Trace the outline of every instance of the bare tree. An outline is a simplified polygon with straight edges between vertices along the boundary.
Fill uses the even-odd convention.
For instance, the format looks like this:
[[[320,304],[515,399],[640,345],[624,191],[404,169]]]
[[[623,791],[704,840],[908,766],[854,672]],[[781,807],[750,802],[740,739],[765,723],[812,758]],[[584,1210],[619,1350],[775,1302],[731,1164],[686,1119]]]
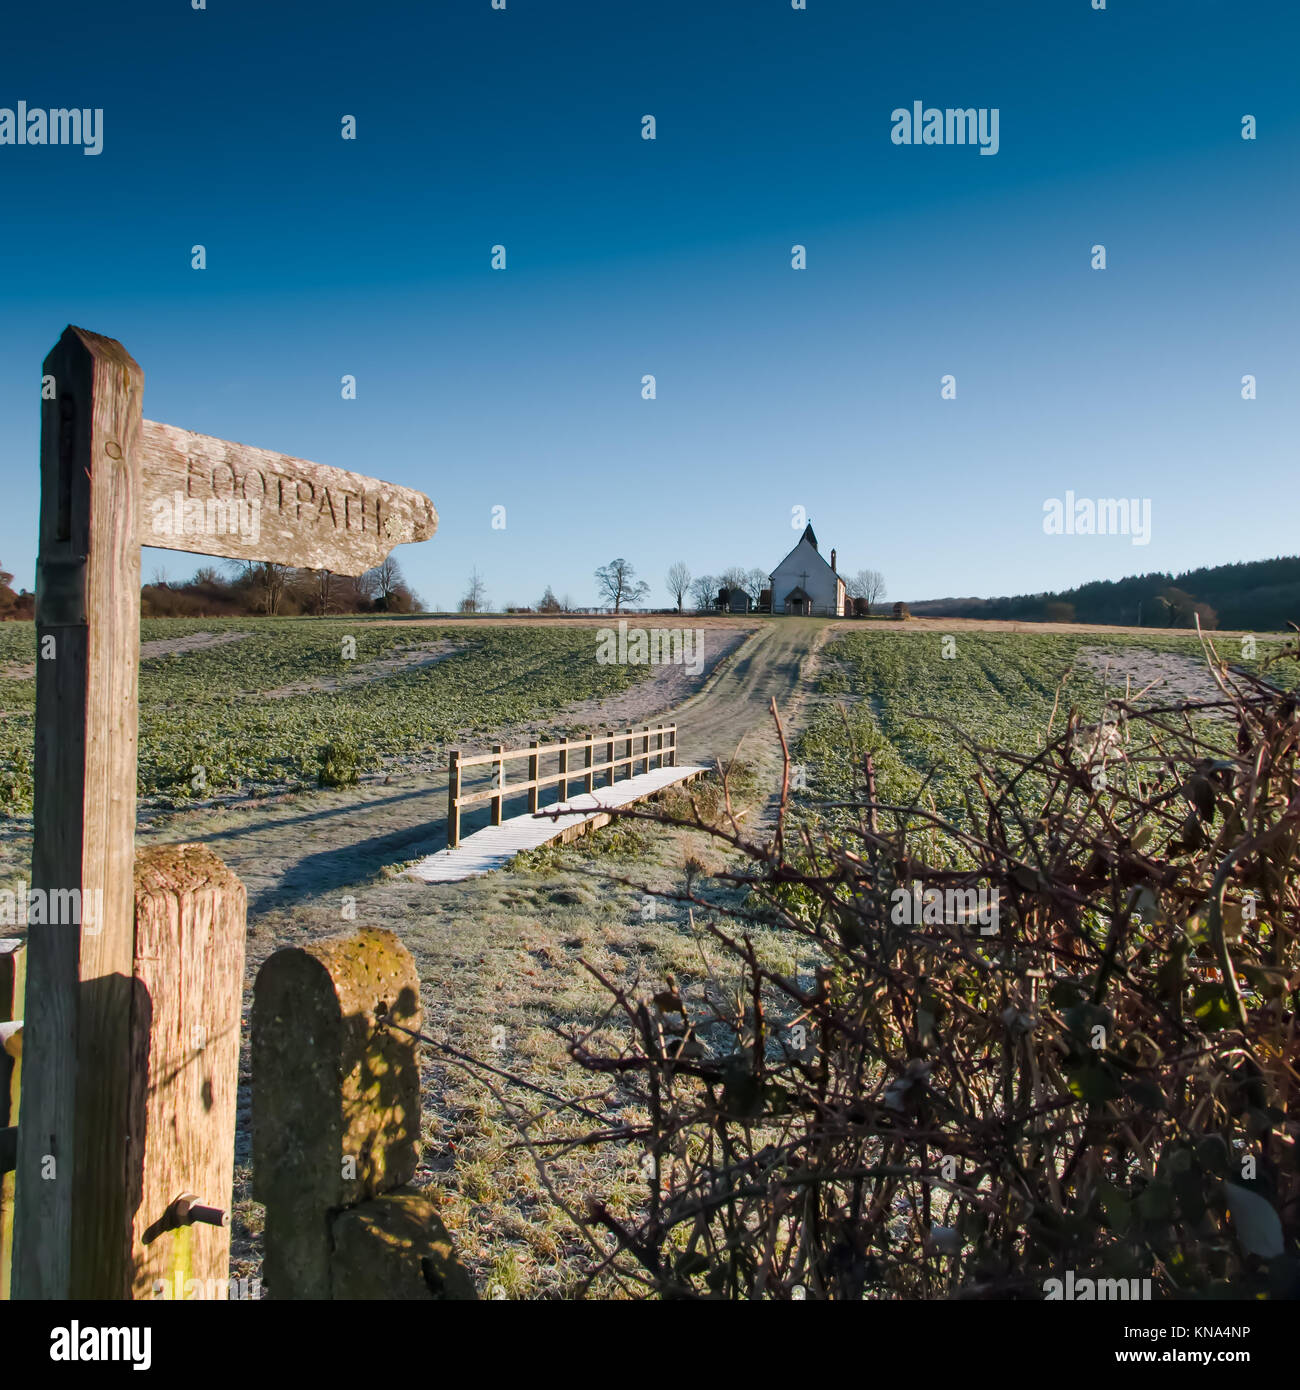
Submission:
[[[724,589],[729,592],[739,590],[745,592],[756,605],[763,589],[767,586],[768,576],[758,568],[747,568],[740,566],[732,566],[725,570],[715,582],[715,589]]]
[[[388,611],[392,606],[392,599],[398,588],[404,584],[404,579],[399,565],[394,556],[390,555],[366,573],[373,585],[373,589],[376,606],[383,611]]]
[[[333,596],[339,611],[351,613],[366,613],[376,606],[376,582],[373,570],[358,576],[333,576]],[[398,597],[406,587],[399,583],[389,596],[386,611],[402,611]]]
[[[711,611],[716,605],[717,594],[720,582],[716,576],[706,574],[700,576],[694,580],[691,586],[691,594],[695,608],[699,611]]]
[[[485,581],[474,566],[469,577],[466,591],[458,606],[458,611],[462,613],[474,613],[488,611],[488,604]]]
[[[279,614],[291,577],[290,567],[272,562],[266,562],[261,565],[260,580],[266,612],[272,616]]]
[[[338,600],[336,576],[326,568],[319,570],[302,570],[298,572],[301,593],[305,603],[311,612],[318,616],[325,616],[332,611],[338,611]]]
[[[11,587],[14,576],[11,572],[0,570],[0,615],[5,615],[13,612],[16,606],[18,596],[14,592]]]
[[[291,567],[270,562],[247,562],[239,565],[252,593],[256,596],[257,606],[269,616],[280,614],[287,589],[295,577]]]
[[[883,575],[875,569],[864,569],[858,571],[846,584],[848,594],[854,598],[860,598],[866,601],[868,608],[883,601],[886,596],[886,588]]]
[[[381,592],[379,579],[374,570],[365,571],[362,575],[349,579],[351,584],[361,606],[374,605],[379,597]],[[397,583],[401,583],[400,574]],[[388,592],[392,592],[391,586]]]
[[[691,572],[685,563],[679,561],[671,565],[666,575],[665,584],[668,591],[675,599],[677,610],[682,611],[684,597],[691,585]]]
[[[598,596],[612,605],[615,613],[620,612],[624,604],[632,605],[641,601],[649,593],[649,584],[635,579],[635,568],[620,556],[595,571]]]

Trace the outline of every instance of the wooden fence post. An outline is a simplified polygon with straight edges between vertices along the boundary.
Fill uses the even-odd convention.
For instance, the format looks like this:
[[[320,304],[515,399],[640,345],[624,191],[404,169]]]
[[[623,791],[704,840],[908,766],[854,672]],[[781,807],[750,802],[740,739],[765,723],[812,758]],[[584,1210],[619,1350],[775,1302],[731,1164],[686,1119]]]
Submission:
[[[132,1121],[127,1174],[132,1193],[133,1295],[136,1299],[226,1297],[228,1278],[247,900],[245,886],[210,849],[196,843],[142,848],[135,863],[135,981],[129,1111]],[[204,1210],[198,1219],[177,1209],[177,1199],[188,1192]]]
[[[0,1024],[0,1045],[4,1054],[0,1059],[0,1073],[4,1086],[3,1098],[11,1126],[18,1113],[21,1101],[21,1082],[23,1026],[21,1020]],[[0,1301],[7,1301],[13,1297],[12,1266],[15,1206],[14,1171],[6,1171],[0,1181]],[[11,1128],[10,1132],[16,1149],[17,1132]],[[15,1156],[12,1152],[8,1157],[11,1162]]]
[[[0,1042],[4,1043],[0,1056],[0,1129],[10,1128],[9,1140],[16,1142],[16,1128],[20,1103],[22,1026],[21,1022],[24,1006],[25,948],[19,939],[0,939]],[[0,1302],[11,1298],[11,1274],[14,1210],[14,1173],[8,1161],[0,1169]],[[6,1160],[12,1160],[14,1154],[6,1153]]]
[[[589,738],[585,748],[584,766],[586,770],[584,780],[584,789],[586,793],[592,793],[594,789],[594,775],[591,770],[593,763],[593,741]]]
[[[635,766],[632,760],[634,742],[632,728],[626,731],[627,778],[632,778],[635,774]]]
[[[459,801],[461,790],[460,752],[457,748],[450,750],[449,767],[447,833],[448,848],[456,848],[460,842],[460,816]]]
[[[663,752],[664,746],[664,725],[661,723],[656,726],[657,731],[656,746],[658,753],[656,764],[657,769],[662,770],[664,766],[664,756]]]
[[[13,1284],[15,1297],[26,1299],[124,1298],[130,1286],[130,1220],[124,1171],[128,1138],[128,1090],[133,951],[132,873],[135,827],[140,565],[137,508],[143,372],[119,343],[69,326],[42,366],[53,397],[42,401],[40,538],[37,565],[36,624],[37,647],[32,888],[54,902],[78,898],[77,922],[33,924],[29,929],[24,1078],[18,1140]]]
[[[670,744],[669,765],[674,767],[677,766],[677,727],[675,724],[671,726],[670,735]]]
[[[10,1022],[22,1019],[25,990],[26,964],[26,950],[19,938],[0,938],[0,1022]]]
[[[532,784],[529,789],[529,803],[528,808],[530,813],[537,813],[539,805],[539,789],[536,785],[539,775],[539,754],[535,752],[530,755],[528,763],[528,779]],[[540,745],[540,740],[535,738],[530,741],[530,748],[536,750]]]
[[[403,1187],[415,1173],[420,1129],[420,1081],[415,1037],[421,1022],[418,975],[412,957],[393,932],[368,927],[355,934],[277,950],[262,966],[255,984],[252,1020],[252,1106],[254,1194],[267,1207],[264,1242],[267,1293],[277,1299],[378,1298],[475,1298],[472,1282],[456,1261],[452,1244],[428,1197]]]
[[[613,786],[616,778],[616,770],[614,766],[615,752],[615,741],[611,733],[607,740],[606,747],[606,760],[608,767],[606,775],[608,786]]]
[[[491,810],[491,825],[496,826],[502,825],[502,810],[505,786],[505,768],[504,761],[500,755],[505,751],[503,744],[493,744],[492,752],[497,755],[494,772],[494,784],[496,795],[492,797],[490,804]]]
[[[559,760],[558,771],[561,774],[557,789],[559,802],[562,803],[568,800],[568,779],[565,775],[568,770],[568,750],[567,742],[560,747],[558,756]]]

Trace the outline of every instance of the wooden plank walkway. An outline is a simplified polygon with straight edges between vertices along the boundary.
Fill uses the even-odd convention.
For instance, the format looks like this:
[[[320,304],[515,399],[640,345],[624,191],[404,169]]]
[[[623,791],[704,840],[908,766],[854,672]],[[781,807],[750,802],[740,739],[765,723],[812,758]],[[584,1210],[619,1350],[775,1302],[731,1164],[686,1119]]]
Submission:
[[[444,849],[429,856],[407,870],[406,875],[427,883],[459,881],[501,868],[522,851],[556,841],[567,842],[611,822],[607,808],[629,805],[661,792],[669,786],[694,780],[708,770],[699,766],[669,766],[641,774],[541,808],[536,815],[527,812],[504,821],[502,825],[486,827],[466,837],[455,849]]]

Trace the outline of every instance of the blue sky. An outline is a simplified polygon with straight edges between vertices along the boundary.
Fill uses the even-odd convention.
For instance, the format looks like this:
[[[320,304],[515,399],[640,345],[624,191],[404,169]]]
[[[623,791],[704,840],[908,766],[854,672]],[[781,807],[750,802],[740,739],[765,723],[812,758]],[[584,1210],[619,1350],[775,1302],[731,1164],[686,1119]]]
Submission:
[[[35,569],[40,362],[68,322],[120,339],[145,370],[147,417],[382,477],[427,491],[441,514],[436,539],[395,553],[426,601],[452,607],[476,563],[496,604],[534,602],[546,586],[592,603],[596,566],[625,555],[665,604],[662,574],[677,559],[697,573],[774,565],[798,538],[792,509],[802,507],[843,570],[881,569],[892,599],[1037,591],[1094,579],[1296,552],[1299,328],[1295,242],[1300,111],[1294,74],[1300,16],[1294,5],[1194,0],[1048,0],[884,6],[856,0],[715,0],[636,5],[578,0],[458,0],[386,5],[149,0],[113,7],[73,0],[54,21],[36,5],[9,12],[0,63],[0,107],[103,107],[104,150],[0,146],[0,563],[30,587]],[[1000,110],[1000,151],[891,143],[891,111],[914,103]],[[1152,540],[1043,534],[1043,502],[1065,495],[1151,498]],[[187,576],[199,560],[146,550],[143,572]],[[1107,246],[1107,270],[1089,268],[1093,243]],[[192,245],[207,247],[208,269],[190,269]],[[344,114],[357,117],[358,139],[339,138]],[[1258,139],[1240,139],[1244,114],[1257,117]],[[508,269],[490,269],[494,244],[507,247]],[[794,244],[807,246],[807,270],[790,268]],[[1246,373],[1258,378],[1258,400],[1240,398]],[[656,116],[657,140],[641,139],[642,115]],[[357,399],[340,398],[343,375],[357,377]],[[957,399],[940,399],[943,375],[956,377]]]

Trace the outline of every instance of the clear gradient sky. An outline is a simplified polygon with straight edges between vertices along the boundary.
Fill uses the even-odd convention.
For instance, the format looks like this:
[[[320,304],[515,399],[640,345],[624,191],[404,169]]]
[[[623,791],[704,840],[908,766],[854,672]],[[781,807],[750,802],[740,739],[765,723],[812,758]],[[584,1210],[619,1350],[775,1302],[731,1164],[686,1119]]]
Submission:
[[[72,0],[54,15],[38,4],[7,6],[0,60],[0,107],[103,107],[104,150],[0,146],[0,563],[29,588],[35,576],[40,362],[68,322],[120,339],[145,370],[147,417],[401,482],[428,492],[442,519],[436,539],[395,553],[426,602],[453,607],[477,563],[494,604],[535,602],[545,586],[594,603],[594,567],[625,555],[666,605],[663,572],[680,558],[697,574],[739,565],[770,570],[797,539],[791,508],[801,505],[842,569],[879,568],[892,599],[1039,591],[1099,578],[1300,551],[1300,304],[1297,299],[1300,6],[1215,0],[1004,0],[893,4],[849,0],[671,0],[643,5],[611,0],[450,0],[362,5],[298,0],[134,0],[127,6]],[[1152,541],[1043,534],[1043,502],[1065,494],[1151,498]],[[892,144],[890,112],[914,103],[1000,109],[1000,150]],[[194,557],[146,550],[143,574],[189,575]],[[1090,268],[1093,243],[1107,246],[1108,269]],[[1258,377],[1258,400],[1241,400],[1244,374]],[[192,245],[207,247],[208,269],[190,269]],[[342,375],[357,377],[357,399],[340,399]],[[340,139],[343,115],[356,116],[358,139]],[[508,269],[490,269],[495,243],[507,247]],[[795,243],[807,246],[807,270],[790,268]],[[656,116],[657,140],[641,139],[642,115]],[[1244,114],[1257,117],[1258,139],[1240,138]],[[657,400],[641,399],[644,374],[657,377]]]

